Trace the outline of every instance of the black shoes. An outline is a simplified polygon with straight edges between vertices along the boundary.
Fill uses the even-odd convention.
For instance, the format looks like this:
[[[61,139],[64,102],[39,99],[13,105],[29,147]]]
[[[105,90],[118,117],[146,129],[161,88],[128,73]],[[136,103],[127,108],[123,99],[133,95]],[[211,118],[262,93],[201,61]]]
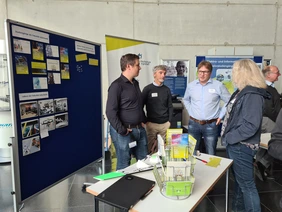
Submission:
[[[257,162],[254,164],[255,172],[256,176],[262,181],[265,181],[266,180],[265,171],[266,168],[259,162]]]

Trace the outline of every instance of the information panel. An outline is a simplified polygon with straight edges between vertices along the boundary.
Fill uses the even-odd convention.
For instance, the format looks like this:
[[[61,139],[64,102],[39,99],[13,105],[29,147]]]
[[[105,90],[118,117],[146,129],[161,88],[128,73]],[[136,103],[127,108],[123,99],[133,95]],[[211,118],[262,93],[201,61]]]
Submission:
[[[102,109],[101,86],[101,44],[94,43],[21,23],[7,20],[6,37],[7,35],[9,72],[11,84],[10,88],[12,112],[15,140],[13,144],[13,153],[16,189],[16,193],[20,195],[20,202],[52,185],[92,162],[102,157],[103,148],[102,143]]]

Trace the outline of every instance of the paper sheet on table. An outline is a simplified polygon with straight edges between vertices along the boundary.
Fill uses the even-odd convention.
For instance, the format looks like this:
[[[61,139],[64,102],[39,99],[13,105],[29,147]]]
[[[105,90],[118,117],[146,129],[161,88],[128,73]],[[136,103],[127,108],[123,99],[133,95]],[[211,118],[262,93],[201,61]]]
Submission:
[[[150,167],[152,165],[149,165],[140,160],[138,160],[136,166],[138,169],[141,169]]]
[[[211,157],[209,162],[206,164],[207,166],[216,167],[220,165],[221,159],[222,158]]]

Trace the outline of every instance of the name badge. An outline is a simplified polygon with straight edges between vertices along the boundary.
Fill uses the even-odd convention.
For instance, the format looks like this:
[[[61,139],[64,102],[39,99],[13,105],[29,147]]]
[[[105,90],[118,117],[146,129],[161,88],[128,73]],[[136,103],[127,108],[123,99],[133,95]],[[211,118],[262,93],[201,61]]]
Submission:
[[[129,143],[129,148],[133,148],[133,147],[137,146],[137,142],[135,141]]]
[[[158,97],[158,93],[152,93],[152,97]]]
[[[209,91],[208,89],[209,93],[215,93],[215,89],[209,89]]]

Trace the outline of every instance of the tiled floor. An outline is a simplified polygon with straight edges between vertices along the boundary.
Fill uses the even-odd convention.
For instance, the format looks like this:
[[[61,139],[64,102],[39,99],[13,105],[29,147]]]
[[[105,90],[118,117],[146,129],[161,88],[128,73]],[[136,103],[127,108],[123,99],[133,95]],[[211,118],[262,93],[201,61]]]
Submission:
[[[83,182],[89,182],[93,183],[96,182],[92,177],[101,173],[101,163],[97,162],[98,163],[93,163],[82,169],[72,176],[40,194],[25,201],[24,208],[20,211],[25,212],[94,212],[94,203],[92,195],[85,193],[82,189]],[[256,178],[257,187],[260,195],[262,212],[282,212],[282,162],[274,161],[274,172],[275,180],[270,180],[263,182]],[[198,212],[224,212],[225,204],[225,177],[222,177],[211,192],[204,198],[195,211]],[[10,193],[12,188],[11,171],[11,167],[9,163],[0,165],[0,212],[13,212],[13,201]],[[104,204],[100,204],[100,211],[107,212],[119,212],[119,210]],[[232,198],[233,186],[233,180],[231,175],[230,180],[230,202]],[[110,160],[106,164],[106,171],[110,171]],[[224,150],[217,154],[224,157],[225,155]]]

